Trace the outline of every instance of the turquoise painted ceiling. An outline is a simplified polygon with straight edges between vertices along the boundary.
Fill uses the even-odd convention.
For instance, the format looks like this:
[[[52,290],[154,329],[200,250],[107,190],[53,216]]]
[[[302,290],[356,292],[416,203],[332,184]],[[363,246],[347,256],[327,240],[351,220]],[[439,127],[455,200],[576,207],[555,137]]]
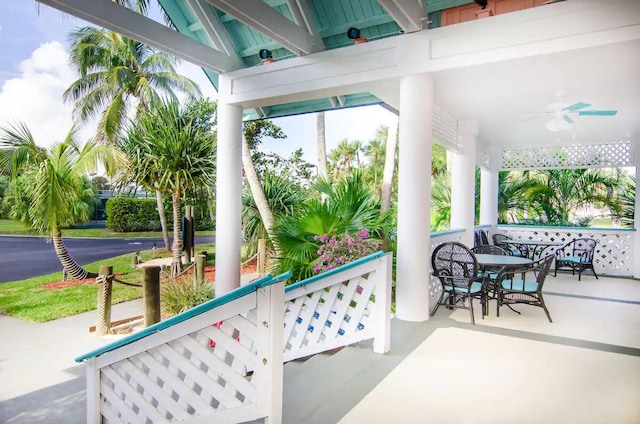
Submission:
[[[354,43],[345,35],[350,27],[360,28],[361,36],[371,41],[399,35],[405,32],[401,26],[387,11],[397,5],[403,9],[411,0],[263,0],[266,5],[293,23],[296,21],[294,14],[302,15],[307,25],[306,32],[310,29],[318,34],[323,44],[318,50],[329,50],[348,46]],[[271,50],[274,60],[284,60],[297,56],[294,52],[263,34],[251,19],[247,20],[235,12],[227,13],[223,9],[227,7],[234,8],[233,1],[223,0],[158,0],[178,31],[208,46],[216,47],[211,35],[213,31],[210,22],[217,21],[224,33],[223,37],[228,40],[228,47],[245,68],[262,64],[258,54],[261,49]],[[383,103],[379,99],[369,93],[351,93],[339,98],[318,99],[313,101],[276,105],[263,109],[245,111],[245,116],[250,119],[275,117],[326,110]],[[440,10],[472,2],[468,0],[427,0],[419,7],[404,9],[424,15],[432,28],[440,23]],[[217,74],[211,71],[205,71],[213,85],[217,88],[218,78]],[[198,17],[209,16],[208,22],[202,22]],[[427,28],[429,24],[422,23],[422,28]],[[201,13],[195,12],[197,6]]]

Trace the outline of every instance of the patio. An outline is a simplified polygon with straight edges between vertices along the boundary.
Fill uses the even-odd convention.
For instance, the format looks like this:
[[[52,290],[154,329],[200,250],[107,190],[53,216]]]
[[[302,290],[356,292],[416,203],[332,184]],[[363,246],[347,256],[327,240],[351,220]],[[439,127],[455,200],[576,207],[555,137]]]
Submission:
[[[498,319],[495,315],[495,301],[490,303],[490,315],[482,321],[478,313],[475,327],[469,323],[468,311],[440,309],[428,322],[413,323],[393,319],[391,352],[383,356],[374,354],[367,348],[348,347],[333,356],[319,355],[302,364],[292,363],[285,366],[284,403],[284,422],[290,423],[487,422],[583,422],[587,423],[636,422],[640,419],[640,384],[640,284],[630,279],[586,277],[580,284],[571,274],[559,274],[556,278],[549,276],[545,285],[545,298],[555,323],[550,324],[540,308],[517,306],[520,317],[506,308]]]

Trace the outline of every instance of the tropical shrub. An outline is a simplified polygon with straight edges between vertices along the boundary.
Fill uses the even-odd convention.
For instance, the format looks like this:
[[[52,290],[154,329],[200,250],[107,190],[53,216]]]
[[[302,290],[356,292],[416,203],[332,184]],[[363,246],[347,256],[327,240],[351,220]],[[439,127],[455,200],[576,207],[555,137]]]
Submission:
[[[314,187],[326,195],[326,200],[312,198],[301,204],[295,216],[286,216],[276,221],[273,232],[281,255],[276,261],[273,272],[278,273],[291,270],[293,274],[292,281],[297,281],[312,276],[314,265],[319,256],[318,251],[322,243],[319,238],[325,235],[329,238],[347,233],[354,234],[364,228],[376,239],[385,239],[389,233],[392,223],[389,213],[380,215],[380,204],[372,190],[364,181],[364,174],[358,170],[346,175],[332,186],[325,182],[318,183]]]
[[[313,268],[313,272],[317,274],[326,271],[331,270],[377,251],[380,245],[379,241],[371,239],[367,230],[363,228],[354,236],[347,232],[337,236],[335,235],[330,238],[327,234],[313,238],[321,243],[317,253],[319,257],[315,262]]]
[[[113,231],[120,232],[147,231],[155,231],[160,229],[157,208],[155,199],[123,198],[116,197],[108,200],[106,206],[107,221],[106,222],[107,228]]]
[[[162,312],[166,315],[173,316],[190,309],[205,302],[214,298],[214,291],[212,286],[206,282],[193,282],[189,279],[178,279],[163,283],[161,290],[161,304]]]

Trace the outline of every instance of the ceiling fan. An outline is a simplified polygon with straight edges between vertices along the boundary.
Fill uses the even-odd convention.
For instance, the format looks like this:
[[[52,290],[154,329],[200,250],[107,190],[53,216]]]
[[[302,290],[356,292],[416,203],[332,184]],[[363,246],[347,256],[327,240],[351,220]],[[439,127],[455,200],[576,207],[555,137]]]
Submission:
[[[565,131],[570,129],[576,117],[583,116],[615,116],[618,110],[607,110],[587,109],[593,105],[583,102],[579,102],[569,105],[565,102],[561,101],[563,93],[556,93],[557,101],[547,106],[547,111],[543,113],[543,117],[551,118],[545,124],[545,128],[553,132]]]

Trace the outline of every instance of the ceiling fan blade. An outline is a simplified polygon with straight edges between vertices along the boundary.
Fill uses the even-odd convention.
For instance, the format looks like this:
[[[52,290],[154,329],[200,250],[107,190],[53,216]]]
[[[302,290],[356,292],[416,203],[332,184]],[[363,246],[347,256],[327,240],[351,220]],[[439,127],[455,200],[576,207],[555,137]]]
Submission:
[[[563,114],[563,118],[566,122],[570,123],[573,123],[573,121],[569,116],[565,114],[564,116]]]
[[[575,111],[579,109],[583,109],[583,108],[591,106],[591,105],[586,103],[580,102],[579,102],[572,105],[566,107],[561,110],[570,111]]]
[[[592,110],[590,111],[577,111],[578,115],[583,116],[614,116],[617,114],[617,110]]]

